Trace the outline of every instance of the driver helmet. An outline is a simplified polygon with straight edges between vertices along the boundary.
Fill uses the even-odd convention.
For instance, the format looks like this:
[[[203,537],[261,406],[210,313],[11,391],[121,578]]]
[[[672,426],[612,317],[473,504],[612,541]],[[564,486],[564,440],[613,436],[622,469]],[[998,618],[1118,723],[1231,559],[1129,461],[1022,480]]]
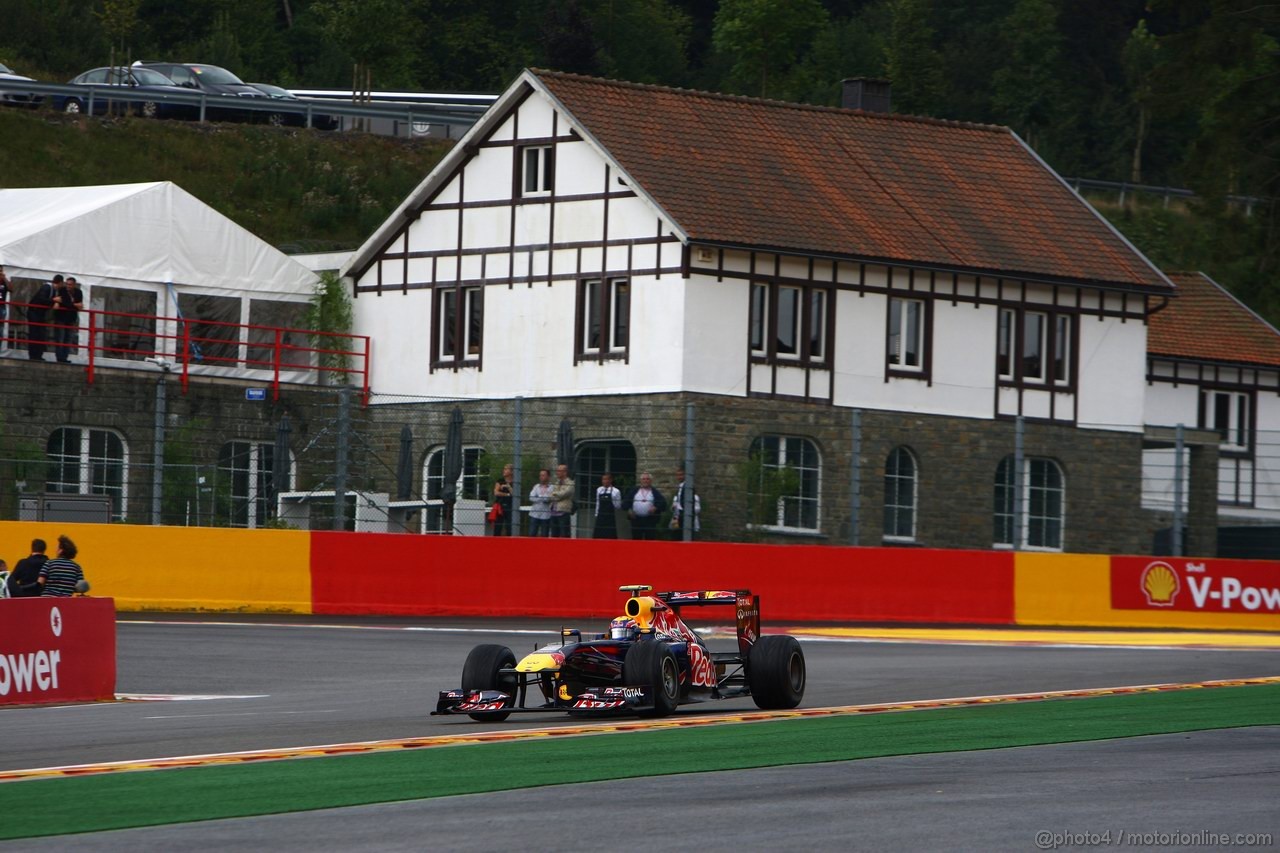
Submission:
[[[632,618],[625,616],[613,619],[610,626],[610,635],[611,639],[634,639],[638,633],[638,629],[637,622]]]

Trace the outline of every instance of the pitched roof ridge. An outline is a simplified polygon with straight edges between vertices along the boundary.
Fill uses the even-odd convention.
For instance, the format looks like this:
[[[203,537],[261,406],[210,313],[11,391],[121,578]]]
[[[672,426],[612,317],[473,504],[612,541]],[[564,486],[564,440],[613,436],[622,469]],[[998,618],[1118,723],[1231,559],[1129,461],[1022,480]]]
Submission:
[[[608,85],[616,87],[681,95],[690,95],[725,101],[777,108],[784,108],[815,112],[823,112],[885,120],[973,130],[1003,134],[1011,132],[1006,126],[924,116],[851,109],[822,105],[798,103],[773,99],[654,84],[641,83],[530,67],[530,72],[536,76],[588,83]]]

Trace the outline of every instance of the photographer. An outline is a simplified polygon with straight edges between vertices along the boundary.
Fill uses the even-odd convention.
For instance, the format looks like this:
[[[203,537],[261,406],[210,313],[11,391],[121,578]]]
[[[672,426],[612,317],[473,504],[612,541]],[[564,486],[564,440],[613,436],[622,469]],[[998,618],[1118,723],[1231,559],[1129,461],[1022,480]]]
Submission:
[[[67,277],[55,290],[53,301],[54,340],[56,360],[61,363],[68,363],[71,356],[75,354],[78,342],[78,311],[83,309],[83,294],[74,277]],[[55,282],[62,277],[57,275]]]

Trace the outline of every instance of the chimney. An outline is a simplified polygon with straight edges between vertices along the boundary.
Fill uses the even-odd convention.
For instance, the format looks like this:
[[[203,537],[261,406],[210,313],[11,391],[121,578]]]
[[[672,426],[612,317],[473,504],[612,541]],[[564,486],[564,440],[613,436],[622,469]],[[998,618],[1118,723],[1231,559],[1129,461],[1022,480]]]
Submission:
[[[846,109],[856,109],[868,112],[887,113],[891,112],[891,81],[882,78],[855,77],[842,80],[842,95],[841,106]]]

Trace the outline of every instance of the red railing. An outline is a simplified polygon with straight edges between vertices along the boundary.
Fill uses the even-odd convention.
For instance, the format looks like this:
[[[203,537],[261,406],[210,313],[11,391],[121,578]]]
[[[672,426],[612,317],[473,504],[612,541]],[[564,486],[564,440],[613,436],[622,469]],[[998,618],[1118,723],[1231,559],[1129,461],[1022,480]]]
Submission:
[[[270,371],[273,399],[278,399],[282,371],[359,377],[365,404],[369,397],[371,340],[368,336],[180,317],[169,317],[92,309],[80,309],[77,324],[73,326],[54,320],[52,308],[46,310],[46,321],[32,321],[26,316],[29,309],[45,308],[30,303],[8,302],[8,318],[4,320],[2,340],[11,352],[36,346],[56,354],[69,349],[68,360],[84,348],[87,383],[93,384],[98,366],[129,367],[129,363],[148,359],[161,360],[162,369],[178,371],[185,394],[193,367],[221,367],[247,371]],[[75,342],[57,341],[59,330],[76,329]],[[260,379],[253,373],[244,374],[246,380]],[[82,334],[87,332],[87,343],[81,343]],[[24,316],[15,318],[18,308]],[[99,363],[109,358],[109,366]]]

